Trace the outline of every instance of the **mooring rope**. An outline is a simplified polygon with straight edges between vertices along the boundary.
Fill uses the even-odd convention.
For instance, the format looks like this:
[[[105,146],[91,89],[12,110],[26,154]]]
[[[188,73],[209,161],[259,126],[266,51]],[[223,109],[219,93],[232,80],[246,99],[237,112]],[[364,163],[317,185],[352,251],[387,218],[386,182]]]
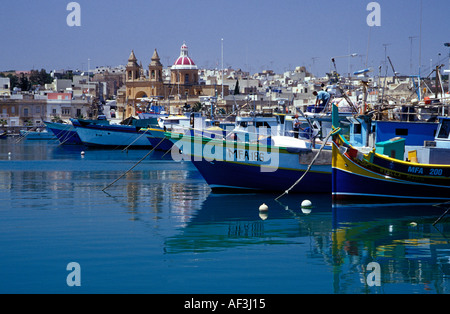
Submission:
[[[339,132],[340,130],[340,128],[336,128],[331,131],[325,139],[321,147],[316,155],[308,166],[306,170],[302,176],[288,189],[282,194],[276,198],[274,199],[277,200],[290,192],[306,175],[310,170],[312,166],[315,162],[319,155],[325,147],[328,140],[331,136]]]
[[[140,160],[132,167],[123,174],[118,178],[114,181],[104,188],[102,190],[103,192],[110,187],[124,176],[131,171],[145,159],[162,143],[165,139],[166,138],[162,138],[160,142],[154,147]]]

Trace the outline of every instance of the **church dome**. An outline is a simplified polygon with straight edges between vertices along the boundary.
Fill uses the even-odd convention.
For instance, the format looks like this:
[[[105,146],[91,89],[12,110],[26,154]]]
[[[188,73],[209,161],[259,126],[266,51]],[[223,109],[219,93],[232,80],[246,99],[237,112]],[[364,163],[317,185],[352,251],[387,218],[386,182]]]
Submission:
[[[184,42],[181,47],[181,51],[180,55],[177,59],[172,67],[172,69],[197,69],[197,67],[194,62],[188,55],[188,48],[187,46]]]

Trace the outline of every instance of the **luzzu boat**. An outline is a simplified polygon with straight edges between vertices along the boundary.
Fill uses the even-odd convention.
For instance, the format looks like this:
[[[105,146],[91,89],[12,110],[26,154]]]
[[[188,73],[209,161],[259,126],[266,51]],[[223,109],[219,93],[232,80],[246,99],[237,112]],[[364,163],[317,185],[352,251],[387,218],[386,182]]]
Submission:
[[[178,149],[172,151],[172,157],[176,160],[190,160],[199,171],[213,190],[234,189],[263,191],[284,192],[288,190],[293,193],[329,193],[331,189],[331,150],[322,150],[318,156],[319,149],[313,149],[308,141],[286,136],[274,136],[247,142],[242,142],[196,136],[192,136],[166,132],[166,137],[171,140]],[[306,172],[308,172],[299,183],[295,184]],[[311,162],[318,155],[312,167]]]
[[[409,203],[416,202],[434,202],[450,200],[450,137],[450,118],[441,118],[434,144],[424,143],[430,146],[424,146],[408,152],[409,159],[405,160],[404,155],[405,139],[399,137],[379,143],[372,147],[365,145],[358,147],[353,146],[339,131],[333,137],[332,157],[333,179],[332,188],[333,200],[337,202],[344,201],[362,201],[399,202]],[[371,122],[370,116],[360,116],[358,120],[363,125]],[[333,127],[337,130],[340,125],[333,121]],[[333,117],[337,109],[333,106]]]

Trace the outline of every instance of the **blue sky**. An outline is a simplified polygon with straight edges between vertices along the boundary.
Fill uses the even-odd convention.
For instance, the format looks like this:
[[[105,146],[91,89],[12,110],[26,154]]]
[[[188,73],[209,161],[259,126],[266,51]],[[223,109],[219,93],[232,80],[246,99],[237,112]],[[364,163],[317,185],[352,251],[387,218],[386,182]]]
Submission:
[[[224,43],[224,65],[253,72],[270,69],[280,72],[303,65],[322,77],[331,67],[330,57],[359,53],[357,58],[336,58],[338,70],[342,72],[364,68],[367,59],[368,65],[377,71],[385,56],[384,44],[397,72],[410,74],[411,44],[409,37],[414,36],[412,56],[413,70],[417,74],[419,57],[420,9],[421,0],[377,0],[381,8],[381,27],[369,27],[365,21],[370,12],[366,10],[369,0],[283,0],[279,1],[257,0],[183,0],[77,0],[81,7],[81,27],[67,27],[66,19],[69,13],[66,8],[70,0],[15,0],[2,2],[0,13],[0,26],[2,30],[2,43],[0,51],[0,70],[59,69],[87,69],[87,59],[91,59],[91,69],[97,66],[125,64],[132,48],[144,66],[148,65],[156,47],[164,66],[173,63],[179,54],[183,40],[189,46],[189,54],[200,67],[221,68],[221,37]],[[422,75],[430,70],[430,58],[432,66],[439,60],[448,67],[449,49],[442,44],[450,41],[450,0],[422,0]]]

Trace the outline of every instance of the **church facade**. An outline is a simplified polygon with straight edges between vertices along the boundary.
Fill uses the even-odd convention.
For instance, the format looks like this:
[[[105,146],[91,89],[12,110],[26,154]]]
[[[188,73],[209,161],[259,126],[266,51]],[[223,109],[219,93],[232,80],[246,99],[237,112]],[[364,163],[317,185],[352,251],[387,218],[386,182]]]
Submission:
[[[163,67],[156,48],[148,66],[148,75],[145,74],[142,63],[138,64],[134,51],[131,52],[126,67],[126,80],[125,84],[126,88],[126,117],[137,114],[135,113],[140,110],[136,107],[141,101],[142,98],[151,98],[158,101],[158,105],[164,106],[167,111],[173,114],[181,113],[183,107],[187,104],[192,105],[200,101],[200,96],[213,96],[222,94],[221,86],[200,84],[199,79],[199,71],[197,66],[191,57],[189,57],[187,44],[183,43],[181,47],[180,55],[170,68],[170,81],[165,81],[163,75]],[[224,86],[224,95],[228,95],[228,86]]]

